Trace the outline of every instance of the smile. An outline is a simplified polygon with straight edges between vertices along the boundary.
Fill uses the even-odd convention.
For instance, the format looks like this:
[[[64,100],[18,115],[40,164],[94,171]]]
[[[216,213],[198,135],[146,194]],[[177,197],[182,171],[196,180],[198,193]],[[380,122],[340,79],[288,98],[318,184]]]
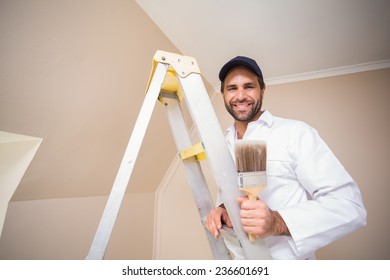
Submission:
[[[241,110],[246,110],[253,105],[251,104],[253,103],[246,102],[242,102],[244,103],[238,103],[232,104],[234,108],[236,108],[238,110],[243,111]]]

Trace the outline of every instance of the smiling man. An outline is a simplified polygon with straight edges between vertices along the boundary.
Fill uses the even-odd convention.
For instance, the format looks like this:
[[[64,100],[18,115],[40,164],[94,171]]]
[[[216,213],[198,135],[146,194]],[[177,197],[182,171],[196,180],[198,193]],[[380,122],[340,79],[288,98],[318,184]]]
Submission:
[[[262,102],[266,88],[261,69],[253,59],[239,55],[228,62],[220,69],[221,90],[227,111],[232,115],[234,122],[227,130],[226,138],[230,151],[234,156],[234,144],[237,139],[260,140],[267,142],[267,187],[256,201],[252,201],[245,197],[239,197],[241,223],[244,231],[264,239],[274,259],[315,259],[315,251],[367,224],[366,223],[366,212],[358,186],[319,135],[315,129],[302,122],[273,116],[268,110],[262,110]],[[221,200],[218,207],[211,211],[206,220],[206,229],[217,238],[223,223],[231,227],[231,222]],[[245,259],[242,249],[224,240],[235,259]]]

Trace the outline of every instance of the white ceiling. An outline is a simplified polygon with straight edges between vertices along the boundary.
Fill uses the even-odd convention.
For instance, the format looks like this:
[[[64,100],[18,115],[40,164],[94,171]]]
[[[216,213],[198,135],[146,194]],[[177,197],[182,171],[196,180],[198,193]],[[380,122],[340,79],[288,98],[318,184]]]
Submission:
[[[286,76],[343,67],[351,67],[374,63],[388,66],[390,57],[390,0],[295,0],[291,1],[277,0],[199,0],[193,1],[171,0],[160,1],[148,0],[135,0],[182,53],[196,58],[206,79],[214,86],[218,86],[217,74],[222,64],[236,55],[247,55],[256,59],[263,71],[266,81]]]

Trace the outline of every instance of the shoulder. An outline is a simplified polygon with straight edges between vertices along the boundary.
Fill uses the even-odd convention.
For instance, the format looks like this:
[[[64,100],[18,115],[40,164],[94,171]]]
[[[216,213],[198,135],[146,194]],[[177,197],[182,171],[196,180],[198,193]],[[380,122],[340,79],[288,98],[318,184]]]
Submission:
[[[272,125],[274,129],[280,129],[285,131],[289,131],[290,133],[294,133],[298,134],[303,133],[308,133],[308,132],[317,134],[317,133],[316,129],[307,123],[303,121],[294,119],[284,118],[275,116],[274,119],[273,125]]]
[[[273,139],[277,138],[279,142],[284,142],[290,151],[300,149],[304,150],[312,148],[320,145],[325,144],[317,130],[312,126],[305,122],[300,120],[279,117],[275,117],[272,129]]]

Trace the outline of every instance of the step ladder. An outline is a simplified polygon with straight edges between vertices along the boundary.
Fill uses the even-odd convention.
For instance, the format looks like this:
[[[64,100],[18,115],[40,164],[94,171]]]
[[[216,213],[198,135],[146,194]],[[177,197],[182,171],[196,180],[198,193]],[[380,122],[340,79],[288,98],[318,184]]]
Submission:
[[[202,224],[203,224],[209,212],[215,207],[199,161],[206,158],[220,192],[221,198],[232,222],[234,230],[224,227],[221,231],[222,238],[217,240],[205,230],[214,259],[232,259],[224,242],[223,238],[228,238],[241,246],[247,259],[272,259],[263,239],[257,239],[252,243],[240,225],[239,208],[236,198],[242,194],[237,187],[237,173],[233,158],[228,148],[225,138],[202,80],[197,62],[194,58],[162,51],[157,51],[154,56],[152,69],[147,88],[147,93],[136,122],[97,230],[88,255],[86,259],[103,259],[116,218],[119,212],[120,207],[147,128],[157,100],[161,102],[164,106],[174,139],[187,176],[189,180],[194,199],[197,206]],[[180,106],[185,102],[198,133],[200,143],[193,144]]]

